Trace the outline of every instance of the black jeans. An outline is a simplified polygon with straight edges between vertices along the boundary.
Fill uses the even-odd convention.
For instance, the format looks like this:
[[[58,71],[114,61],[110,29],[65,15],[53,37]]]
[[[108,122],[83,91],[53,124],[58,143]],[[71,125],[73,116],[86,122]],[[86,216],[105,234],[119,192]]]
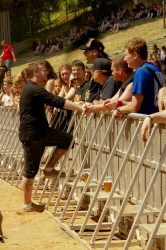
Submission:
[[[25,163],[23,172],[23,176],[27,178],[34,178],[37,173],[39,169],[40,161],[43,154],[46,146],[56,146],[61,149],[66,149],[66,151],[69,147],[73,137],[72,134],[68,133],[58,130],[50,128],[49,128],[46,135],[42,138],[37,140],[26,141],[22,141],[24,152],[24,157]]]

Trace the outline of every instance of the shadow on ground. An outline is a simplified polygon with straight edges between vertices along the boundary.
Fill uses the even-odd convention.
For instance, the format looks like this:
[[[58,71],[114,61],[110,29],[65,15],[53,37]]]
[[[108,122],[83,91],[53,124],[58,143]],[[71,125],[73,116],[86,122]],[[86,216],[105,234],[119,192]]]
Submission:
[[[2,228],[2,223],[3,217],[1,211],[0,213],[0,242],[4,243],[3,235]]]

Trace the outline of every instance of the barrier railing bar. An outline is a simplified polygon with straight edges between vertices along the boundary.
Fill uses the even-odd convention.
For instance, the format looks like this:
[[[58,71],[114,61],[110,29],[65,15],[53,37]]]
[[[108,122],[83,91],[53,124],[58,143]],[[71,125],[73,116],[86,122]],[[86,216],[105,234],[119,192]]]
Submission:
[[[133,176],[131,182],[127,191],[126,194],[125,198],[122,203],[119,211],[117,215],[117,217],[114,223],[110,233],[108,239],[104,248],[104,250],[107,250],[111,242],[121,217],[124,209],[125,207],[131,192],[135,182],[137,178],[141,168],[146,154],[150,146],[155,134],[157,129],[157,125],[155,124],[152,130],[151,135],[151,136],[148,141],[142,153],[142,155],[139,162],[138,161],[137,167]],[[109,199],[108,199],[105,205],[107,206],[109,202]]]

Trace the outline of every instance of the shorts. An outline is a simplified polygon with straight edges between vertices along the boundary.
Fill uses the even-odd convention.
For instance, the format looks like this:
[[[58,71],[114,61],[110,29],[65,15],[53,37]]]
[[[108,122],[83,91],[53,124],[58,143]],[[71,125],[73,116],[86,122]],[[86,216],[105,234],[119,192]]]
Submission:
[[[56,146],[61,149],[68,149],[71,143],[73,137],[72,134],[68,133],[55,129],[49,128],[46,135],[42,138],[37,140],[26,141],[22,141],[24,152],[24,159],[25,163],[23,172],[23,176],[30,179],[33,179],[36,175],[39,169],[40,162],[46,146]]]

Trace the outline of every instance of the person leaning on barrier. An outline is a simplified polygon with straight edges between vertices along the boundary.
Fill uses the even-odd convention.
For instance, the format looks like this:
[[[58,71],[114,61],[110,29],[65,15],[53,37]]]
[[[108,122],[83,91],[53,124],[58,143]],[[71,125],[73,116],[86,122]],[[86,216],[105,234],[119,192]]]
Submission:
[[[74,101],[81,102],[85,102],[86,98],[86,93],[89,87],[89,83],[85,80],[85,66],[83,62],[77,59],[72,62],[72,73],[73,77],[75,80],[75,90]]]
[[[58,130],[50,128],[47,121],[45,113],[45,104],[62,109],[62,108],[81,111],[85,109],[78,104],[75,103],[58,96],[55,96],[43,88],[47,80],[48,70],[43,62],[40,61],[33,64],[33,75],[24,88],[20,98],[20,119],[19,134],[19,138],[23,145],[24,153],[24,157],[25,163],[23,171],[22,188],[24,195],[24,205],[23,207],[24,211],[37,211],[41,212],[45,209],[42,207],[40,211],[36,209],[35,205],[31,202],[31,198],[34,179],[39,169],[40,161],[46,146],[56,146],[54,152],[47,163],[43,172],[44,177],[50,178],[57,176],[59,172],[53,168],[54,166],[59,159],[65,154],[69,147],[73,137],[71,134]]]
[[[88,107],[90,111],[105,111],[109,110],[116,109],[119,104],[119,106],[126,102],[131,101],[132,92],[130,91],[132,90],[133,78],[134,74],[132,69],[127,67],[129,66],[128,65],[126,61],[124,61],[124,56],[117,56],[117,57],[113,59],[111,66],[112,75],[113,75],[115,81],[123,82],[119,89],[113,97],[104,101],[102,104],[96,104],[89,106]]]
[[[118,82],[114,80],[114,78],[111,73],[111,63],[109,59],[103,58],[97,58],[94,63],[93,68],[93,76],[94,80],[100,84],[100,88],[96,100],[102,101],[112,97],[116,94],[120,87],[121,83]]]
[[[93,65],[96,59],[99,58],[106,58],[110,60],[110,61],[111,63],[111,59],[109,59],[109,58],[106,52],[104,51],[105,47],[102,42],[96,39],[92,38],[90,38],[86,45],[81,46],[80,49],[84,51],[83,53],[86,59],[86,63],[89,65]],[[93,102],[98,94],[98,92],[100,88],[100,84],[94,81],[93,77],[92,77],[89,82],[89,87],[86,94],[86,101],[91,103],[92,102]]]
[[[157,99],[159,89],[164,85],[164,77],[162,71],[157,67],[151,63],[147,61],[148,54],[147,45],[145,40],[141,38],[133,38],[126,43],[125,48],[125,59],[128,64],[128,67],[133,68],[135,72],[134,77],[132,91],[132,100],[124,106],[118,107],[116,111],[113,113],[114,119],[119,119],[125,114],[132,112],[137,112],[145,114],[149,114],[153,113],[158,112],[158,97]]]
[[[144,120],[143,123],[141,130],[141,140],[142,138],[143,142],[146,142],[147,140],[147,135],[150,136],[152,127],[154,123],[158,123],[158,124],[162,123],[166,123],[166,110],[162,110],[164,111],[157,112],[147,116]]]

